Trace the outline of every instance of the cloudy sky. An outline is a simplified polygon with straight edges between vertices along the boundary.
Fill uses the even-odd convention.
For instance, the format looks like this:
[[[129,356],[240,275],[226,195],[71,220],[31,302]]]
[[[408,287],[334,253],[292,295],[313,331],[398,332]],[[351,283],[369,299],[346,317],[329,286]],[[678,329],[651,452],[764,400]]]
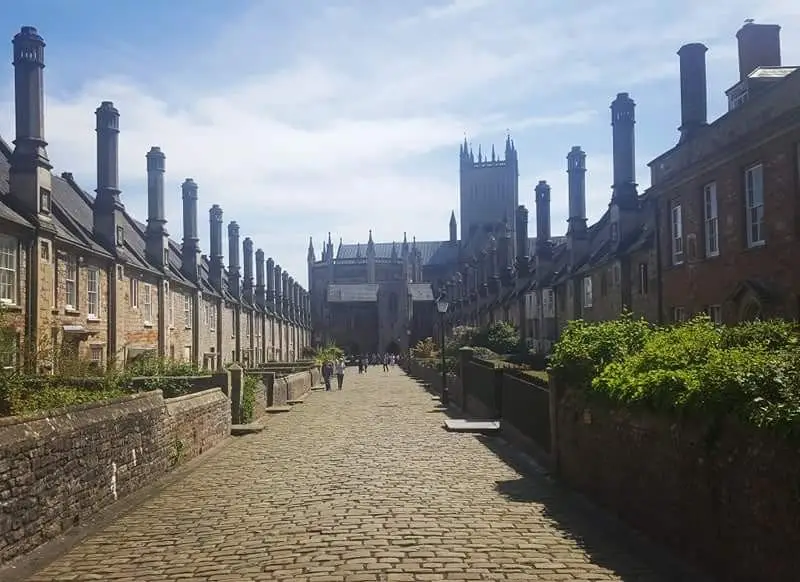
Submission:
[[[474,145],[501,144],[508,128],[519,150],[521,202],[533,209],[533,186],[542,178],[553,186],[553,231],[559,235],[566,227],[565,155],[573,145],[582,145],[588,155],[589,219],[600,217],[609,199],[611,142],[609,104],[617,92],[629,92],[637,103],[637,158],[641,188],[649,185],[646,162],[676,143],[679,120],[678,49],[682,43],[699,41],[708,44],[709,116],[714,119],[726,109],[723,91],[737,80],[735,32],[746,18],[782,25],[784,64],[800,64],[800,3],[789,0],[609,0],[263,0],[28,0],[4,4],[0,21],[8,41],[21,25],[35,25],[46,40],[46,135],[56,172],[72,171],[87,190],[95,189],[94,110],[101,100],[113,100],[121,112],[120,166],[124,204],[142,220],[146,218],[145,154],[152,144],[161,146],[167,156],[169,230],[180,241],[180,182],[192,176],[200,186],[202,245],[207,250],[207,209],[215,202],[223,207],[225,220],[237,220],[243,231],[303,283],[306,279],[305,259],[309,236],[313,236],[319,254],[321,240],[330,230],[335,242],[365,242],[370,228],[379,241],[401,240],[405,231],[421,240],[446,238],[451,209],[458,213],[458,147],[465,134]],[[0,94],[0,135],[13,140],[12,67],[7,63]]]

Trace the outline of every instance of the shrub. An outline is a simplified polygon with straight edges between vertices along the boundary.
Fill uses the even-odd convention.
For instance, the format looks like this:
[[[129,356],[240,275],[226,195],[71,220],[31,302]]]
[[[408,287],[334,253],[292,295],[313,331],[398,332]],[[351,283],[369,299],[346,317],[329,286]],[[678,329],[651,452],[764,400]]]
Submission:
[[[245,424],[249,423],[253,421],[256,398],[256,394],[258,389],[258,382],[256,378],[252,376],[245,375],[242,388],[242,407],[241,411],[242,417],[241,421]]]
[[[458,326],[453,329],[449,338],[446,342],[445,349],[445,353],[447,357],[457,358],[459,350],[463,347],[473,346],[475,338],[478,336],[479,332],[478,328],[467,326]]]
[[[334,344],[329,344],[316,350],[315,363],[319,367],[327,361],[333,361],[344,357],[344,351]]]
[[[412,348],[412,355],[417,358],[433,358],[438,352],[437,346],[432,337],[428,337],[423,340],[418,341],[416,345]]]
[[[473,339],[472,344],[477,347],[483,347],[487,348],[493,352],[501,354],[507,354],[515,351],[520,341],[520,336],[516,328],[512,323],[504,321],[498,321],[479,331]]]

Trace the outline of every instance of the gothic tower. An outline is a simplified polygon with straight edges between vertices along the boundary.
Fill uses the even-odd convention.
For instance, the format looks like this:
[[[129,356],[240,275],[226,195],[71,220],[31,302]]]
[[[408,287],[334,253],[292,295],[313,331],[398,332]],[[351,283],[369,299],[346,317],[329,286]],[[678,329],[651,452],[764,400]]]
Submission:
[[[466,139],[460,149],[460,211],[461,241],[467,241],[478,233],[497,229],[507,218],[515,216],[518,205],[518,167],[517,152],[510,135],[506,138],[504,155],[502,159],[497,155],[493,146],[490,155],[484,156],[479,146],[477,159]]]

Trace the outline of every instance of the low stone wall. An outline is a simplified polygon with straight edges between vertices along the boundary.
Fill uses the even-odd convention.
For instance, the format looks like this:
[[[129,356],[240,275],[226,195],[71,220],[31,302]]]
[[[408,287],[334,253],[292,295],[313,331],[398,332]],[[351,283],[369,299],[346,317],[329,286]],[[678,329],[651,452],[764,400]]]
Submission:
[[[800,494],[800,448],[770,434],[729,421],[714,424],[707,421],[672,418],[587,402],[581,392],[566,390],[558,395],[557,444],[559,473],[566,482],[612,510],[640,530],[672,548],[719,579],[728,582],[770,582],[796,579],[800,570]]]
[[[178,464],[198,455],[224,440],[230,433],[230,401],[218,388],[164,401],[161,391],[148,392],[101,403],[88,404],[25,417],[0,418],[0,498],[2,505],[0,516],[0,565],[32,550],[92,516],[112,503],[161,477]]]
[[[267,407],[285,405],[288,401],[296,399],[304,395],[321,382],[321,374],[319,368],[314,367],[308,370],[286,375],[282,375],[273,371],[266,371],[262,369],[248,370],[246,374],[257,378],[259,385],[256,395],[256,405],[254,409],[254,420],[262,416]]]

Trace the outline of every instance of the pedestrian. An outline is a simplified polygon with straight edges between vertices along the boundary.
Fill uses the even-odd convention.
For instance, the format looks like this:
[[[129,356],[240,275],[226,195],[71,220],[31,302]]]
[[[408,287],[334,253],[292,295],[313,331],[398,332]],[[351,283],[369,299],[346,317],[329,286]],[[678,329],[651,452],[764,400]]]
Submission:
[[[388,373],[389,369],[389,354],[384,354],[383,359],[383,371]]]
[[[335,369],[336,376],[337,378],[338,390],[342,390],[343,380],[344,379],[345,367],[346,367],[344,359],[340,359],[336,362]]]
[[[364,372],[364,368],[363,359],[360,355],[357,359],[358,371],[359,374],[362,374]]]
[[[334,370],[333,364],[330,360],[326,360],[322,367],[322,375],[324,380],[325,386],[325,391],[331,391],[331,378],[333,374]]]

